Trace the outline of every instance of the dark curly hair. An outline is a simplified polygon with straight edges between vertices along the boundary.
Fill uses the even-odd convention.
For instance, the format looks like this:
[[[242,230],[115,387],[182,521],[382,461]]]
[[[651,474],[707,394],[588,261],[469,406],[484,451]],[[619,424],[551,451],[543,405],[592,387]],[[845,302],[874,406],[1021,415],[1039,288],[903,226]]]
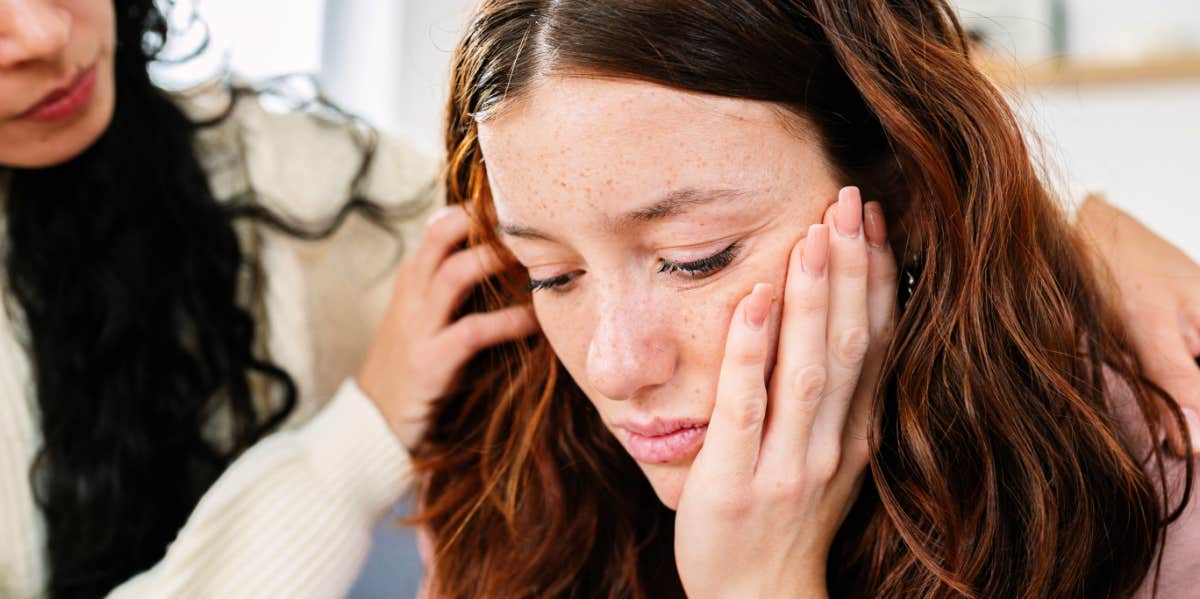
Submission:
[[[361,198],[349,198],[333,224],[310,231],[275,218],[247,197],[217,202],[193,147],[196,131],[219,122],[193,123],[151,79],[147,69],[167,40],[167,21],[153,0],[117,0],[116,107],[111,125],[97,142],[78,157],[52,168],[13,171],[7,210],[8,245],[6,261],[11,311],[25,325],[44,443],[30,471],[35,495],[47,522],[48,597],[98,597],[160,560],[198,501],[233,459],[284,422],[297,402],[297,388],[288,373],[254,348],[258,327],[252,312],[239,298],[256,297],[258,274],[240,247],[233,223],[239,218],[260,221],[305,238],[328,236],[350,210],[376,208]],[[217,414],[232,424],[229,439],[213,440],[202,431]],[[374,151],[373,135],[363,148],[363,175]],[[270,389],[269,398],[255,397],[251,389]]]

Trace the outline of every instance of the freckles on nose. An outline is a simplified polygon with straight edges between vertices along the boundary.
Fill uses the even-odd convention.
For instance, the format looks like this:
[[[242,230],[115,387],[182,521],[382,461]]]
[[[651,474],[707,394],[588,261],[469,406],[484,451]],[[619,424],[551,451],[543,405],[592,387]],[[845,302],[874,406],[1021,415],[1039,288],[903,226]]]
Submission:
[[[639,317],[635,312],[617,309],[602,317],[595,330],[587,354],[587,371],[590,382],[599,392],[610,398],[619,400],[631,398],[644,388],[664,384],[673,374],[675,358],[671,343],[654,321]]]

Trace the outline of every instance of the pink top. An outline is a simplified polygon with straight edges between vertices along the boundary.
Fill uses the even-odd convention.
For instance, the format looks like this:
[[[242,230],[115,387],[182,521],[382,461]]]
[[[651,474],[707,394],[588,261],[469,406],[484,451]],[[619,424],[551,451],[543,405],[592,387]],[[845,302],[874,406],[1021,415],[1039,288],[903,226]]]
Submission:
[[[1168,528],[1166,542],[1163,548],[1163,558],[1158,597],[1162,599],[1200,598],[1200,458],[1192,458],[1195,477],[1192,487],[1192,498],[1180,518]],[[1176,483],[1172,491],[1172,505],[1176,505],[1182,494],[1182,483],[1185,467],[1183,460],[1173,459],[1167,464],[1169,474]],[[1151,599],[1155,576],[1152,571],[1134,595],[1134,599]],[[1200,431],[1194,431],[1192,435],[1200,435]]]
[[[1163,557],[1161,575],[1158,579],[1158,599],[1185,599],[1200,598],[1200,457],[1192,457],[1194,476],[1191,500],[1181,515],[1167,530],[1166,542],[1160,549]],[[1108,382],[1113,389],[1112,402],[1114,414],[1122,424],[1125,434],[1136,451],[1147,450],[1151,447],[1142,414],[1132,400],[1132,394],[1126,385],[1116,380],[1109,373]],[[1186,461],[1172,456],[1168,451],[1165,465],[1167,473],[1171,507],[1177,506],[1183,492],[1183,480],[1186,473]],[[1152,599],[1155,581],[1153,566],[1140,587],[1134,594],[1132,599]],[[1191,431],[1192,436],[1200,436],[1200,431]],[[1155,485],[1159,484],[1158,479],[1152,476]]]

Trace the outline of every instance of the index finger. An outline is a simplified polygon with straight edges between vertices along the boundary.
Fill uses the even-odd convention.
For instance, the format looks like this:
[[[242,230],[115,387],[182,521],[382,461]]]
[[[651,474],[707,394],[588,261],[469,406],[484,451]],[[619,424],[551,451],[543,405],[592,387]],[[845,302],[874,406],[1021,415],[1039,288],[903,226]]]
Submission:
[[[437,270],[439,265],[465,241],[470,230],[471,220],[465,208],[459,205],[452,205],[439,210],[426,222],[421,241],[413,257],[420,281],[428,281]]]
[[[768,328],[765,324],[771,310],[773,291],[771,285],[760,283],[738,305],[734,311],[726,341],[725,355],[720,370],[715,404],[704,442],[693,469],[724,484],[745,485],[753,478],[760,450],[767,404],[765,372],[768,349]]]

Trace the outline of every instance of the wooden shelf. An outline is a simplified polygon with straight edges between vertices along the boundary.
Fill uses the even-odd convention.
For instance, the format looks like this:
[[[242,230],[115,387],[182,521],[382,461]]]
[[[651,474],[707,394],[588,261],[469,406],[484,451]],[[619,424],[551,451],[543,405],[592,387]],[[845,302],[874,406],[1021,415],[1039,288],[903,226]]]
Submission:
[[[1200,81],[1200,54],[1193,54],[1157,57],[1128,62],[1076,61],[1065,59],[1049,59],[1037,63],[1022,65],[991,55],[976,52],[976,61],[980,68],[1002,87],[1010,89],[1037,87],[1119,85],[1154,83],[1168,81]]]

